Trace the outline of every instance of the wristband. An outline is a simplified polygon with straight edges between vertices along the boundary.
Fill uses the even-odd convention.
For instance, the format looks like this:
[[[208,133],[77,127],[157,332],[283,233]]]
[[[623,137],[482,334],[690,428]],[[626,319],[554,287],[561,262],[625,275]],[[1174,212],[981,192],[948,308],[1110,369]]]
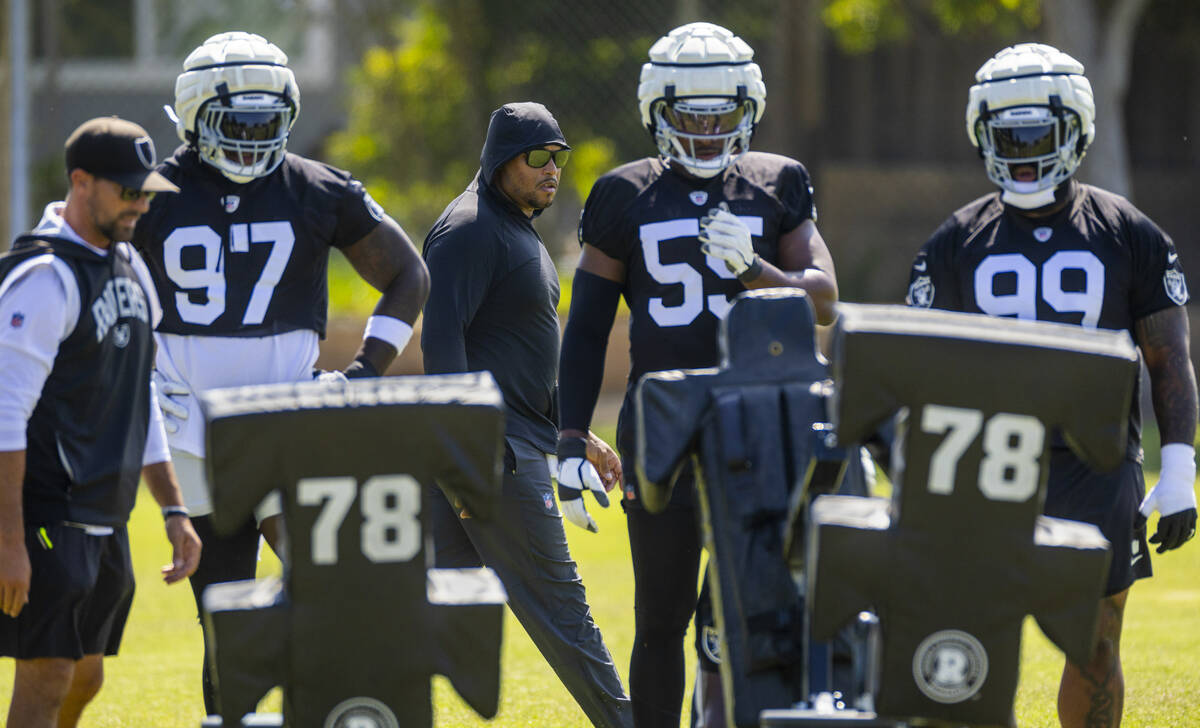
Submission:
[[[587,451],[587,442],[585,438],[579,437],[565,437],[560,439],[558,443],[556,456],[560,462],[572,457],[577,458],[586,459]]]
[[[1170,443],[1162,446],[1160,452],[1161,461],[1160,474],[1160,480],[1175,480],[1182,483],[1194,483],[1197,470],[1195,459],[1195,450],[1192,446],[1181,443]]]
[[[755,255],[754,261],[747,269],[736,277],[741,282],[746,283],[756,279],[763,273],[763,263],[760,256]]]
[[[178,516],[189,517],[189,510],[184,506],[165,506],[160,509],[164,520],[172,516]]]
[[[364,339],[370,337],[379,339],[394,347],[398,352],[402,352],[414,332],[412,326],[397,318],[380,315],[372,315],[368,317],[364,334]]]

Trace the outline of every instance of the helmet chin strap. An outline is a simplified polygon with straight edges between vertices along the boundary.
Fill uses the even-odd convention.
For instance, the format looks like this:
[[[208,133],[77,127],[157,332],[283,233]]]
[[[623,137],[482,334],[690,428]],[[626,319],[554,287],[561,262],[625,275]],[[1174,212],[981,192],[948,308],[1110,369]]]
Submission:
[[[1005,189],[1001,196],[1002,201],[1019,208],[1030,210],[1040,208],[1052,204],[1055,200],[1055,188],[1049,188],[1030,193],[1020,193]]]

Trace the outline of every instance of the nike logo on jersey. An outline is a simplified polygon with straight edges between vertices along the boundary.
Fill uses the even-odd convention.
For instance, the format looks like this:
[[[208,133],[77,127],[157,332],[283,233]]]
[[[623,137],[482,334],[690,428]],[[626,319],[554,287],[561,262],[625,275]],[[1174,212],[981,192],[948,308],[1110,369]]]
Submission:
[[[1131,562],[1131,566],[1136,565],[1144,556],[1144,554],[1137,554],[1132,557]]]
[[[919,272],[924,272],[927,268],[927,261],[922,260],[913,264],[913,269]]]
[[[1178,256],[1176,252],[1169,252],[1167,256],[1167,262],[1168,266],[1174,266],[1178,259]]]

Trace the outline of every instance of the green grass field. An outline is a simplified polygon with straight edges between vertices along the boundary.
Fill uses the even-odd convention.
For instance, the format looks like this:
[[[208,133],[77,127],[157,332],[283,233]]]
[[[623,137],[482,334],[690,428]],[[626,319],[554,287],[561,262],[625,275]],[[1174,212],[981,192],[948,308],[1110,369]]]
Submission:
[[[187,585],[164,586],[157,570],[170,557],[159,516],[151,498],[143,492],[130,525],[139,587],[120,656],[106,661],[107,681],[81,724],[90,728],[130,727],[196,728],[202,715],[199,681],[201,639]],[[1200,678],[1196,667],[1200,654],[1200,544],[1192,543],[1179,552],[1155,558],[1156,577],[1135,587],[1129,600],[1125,630],[1126,711],[1123,725],[1129,728],[1156,728],[1200,725]],[[581,727],[589,725],[510,614],[505,626],[501,709],[496,719],[486,722],[467,707],[441,677],[433,682],[438,726]],[[601,529],[596,535],[568,526],[572,552],[580,567],[595,618],[622,673],[626,676],[632,640],[632,580],[623,515],[616,504],[607,511],[589,504]],[[1062,658],[1030,621],[1026,627],[1017,715],[1022,727],[1055,726],[1054,701]],[[0,663],[0,701],[6,706],[11,689],[12,661],[3,659]],[[263,707],[278,710],[278,694],[267,698]],[[262,571],[277,571],[278,563],[266,558]]]

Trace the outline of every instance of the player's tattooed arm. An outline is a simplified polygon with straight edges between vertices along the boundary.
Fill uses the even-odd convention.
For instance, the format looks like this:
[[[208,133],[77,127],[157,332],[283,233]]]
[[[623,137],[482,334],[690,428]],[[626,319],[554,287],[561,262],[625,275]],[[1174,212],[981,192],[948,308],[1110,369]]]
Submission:
[[[401,227],[390,217],[384,216],[383,221],[357,242],[342,250],[361,278],[383,293],[373,313],[398,319],[410,325],[414,325],[429,293],[429,274],[425,264],[413,243]],[[380,339],[370,337],[365,340],[355,359],[367,359],[378,373],[384,373],[398,353],[394,347]]]
[[[1189,353],[1190,349],[1189,324],[1186,311],[1183,307],[1172,306],[1144,317],[1135,322],[1134,335],[1143,355],[1150,376],[1152,401],[1163,444],[1180,443],[1192,445],[1196,432],[1198,409],[1197,383]]]
[[[819,324],[826,325],[834,322],[838,291],[833,260],[826,244],[812,220],[807,220],[796,228],[782,236],[779,241],[779,266],[763,261],[761,274],[753,280],[742,282],[750,289],[770,287],[797,287],[805,290],[813,304]]]

